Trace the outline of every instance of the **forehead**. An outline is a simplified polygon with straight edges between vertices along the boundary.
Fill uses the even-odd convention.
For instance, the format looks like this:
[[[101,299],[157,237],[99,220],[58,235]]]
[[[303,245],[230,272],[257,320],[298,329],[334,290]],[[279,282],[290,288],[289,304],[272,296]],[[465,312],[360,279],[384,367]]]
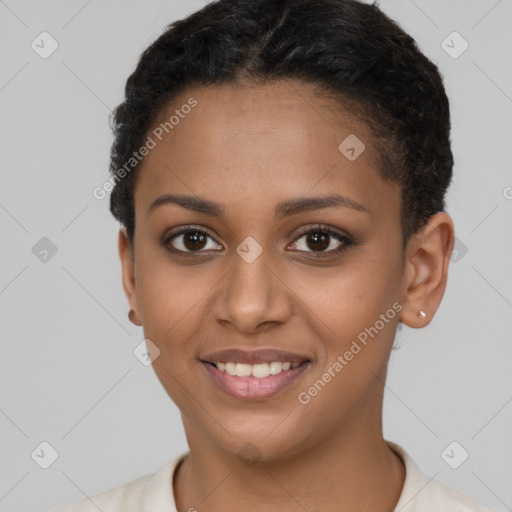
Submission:
[[[192,135],[203,137],[201,149],[207,150],[219,144],[234,146],[243,139],[248,143],[261,141],[270,134],[275,143],[287,142],[287,146],[280,148],[285,152],[288,146],[296,154],[298,143],[304,146],[302,154],[339,148],[340,136],[354,134],[366,145],[364,159],[377,169],[379,165],[379,154],[373,146],[370,130],[364,121],[349,112],[348,105],[335,99],[318,86],[288,79],[257,84],[243,83],[189,87],[163,109],[153,127],[166,139],[185,139]],[[193,99],[197,104],[192,110],[187,106]],[[182,109],[188,113],[177,116]],[[170,119],[175,125],[169,126]]]
[[[345,111],[342,105],[321,93],[312,85],[287,80],[260,85],[246,84],[192,87],[185,90],[164,109],[148,133],[155,144],[142,163],[139,189],[147,196],[152,191],[160,192],[169,187],[181,193],[192,193],[210,197],[235,196],[250,201],[256,196],[261,200],[276,200],[285,196],[302,196],[320,189],[324,192],[335,188],[361,196],[372,190],[390,186],[381,179],[379,173],[380,157],[373,144],[369,128],[363,121]]]

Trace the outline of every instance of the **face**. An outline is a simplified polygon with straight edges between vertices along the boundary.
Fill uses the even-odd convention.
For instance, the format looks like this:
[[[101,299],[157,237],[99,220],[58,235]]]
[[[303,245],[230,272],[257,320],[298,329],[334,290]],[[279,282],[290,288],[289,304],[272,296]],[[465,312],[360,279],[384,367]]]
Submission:
[[[130,304],[142,322],[145,336],[161,351],[152,364],[159,380],[181,411],[189,443],[208,443],[235,455],[247,442],[257,447],[261,457],[271,460],[300,452],[342,432],[357,431],[368,434],[379,423],[386,366],[410,281],[405,263],[400,222],[400,191],[398,186],[382,180],[378,172],[379,160],[367,126],[316,94],[313,87],[290,81],[256,86],[223,86],[190,88],[172,102],[149,134],[155,144],[140,167],[135,190],[136,227],[133,246],[134,260],[128,257],[126,239],[121,235],[120,248],[123,261],[123,281]],[[291,352],[276,359],[282,362],[296,358],[300,365],[263,378],[229,375],[212,365],[211,353],[236,348],[253,356],[260,348]],[[221,363],[246,361],[238,354],[217,357]],[[231,371],[245,372],[248,367],[230,365]],[[160,128],[173,114],[172,128]]]

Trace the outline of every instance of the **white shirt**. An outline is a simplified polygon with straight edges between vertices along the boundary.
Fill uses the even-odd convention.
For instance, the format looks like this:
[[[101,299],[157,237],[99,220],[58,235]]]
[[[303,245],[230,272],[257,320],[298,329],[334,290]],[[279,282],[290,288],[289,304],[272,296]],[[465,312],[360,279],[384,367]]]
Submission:
[[[177,512],[175,502],[172,483],[175,470],[180,462],[187,456],[189,452],[185,452],[153,474],[146,475],[122,485],[106,491],[101,492],[90,497],[55,510],[55,512],[111,512]],[[454,489],[424,475],[414,461],[401,446],[386,440],[389,447],[399,455],[404,462],[406,473],[404,485],[398,502],[395,508],[395,512],[496,512]]]

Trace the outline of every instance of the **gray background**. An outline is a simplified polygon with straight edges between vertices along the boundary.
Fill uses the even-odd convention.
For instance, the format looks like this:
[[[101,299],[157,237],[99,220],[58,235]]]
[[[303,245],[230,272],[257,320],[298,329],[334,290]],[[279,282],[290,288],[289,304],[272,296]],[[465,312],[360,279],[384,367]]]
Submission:
[[[144,48],[159,35],[165,25],[205,4],[201,1],[6,1],[0,1],[0,37],[3,50],[0,73],[1,151],[0,225],[1,229],[0,301],[2,346],[0,400],[0,510],[46,510],[120,484],[158,469],[187,448],[179,414],[150,367],[144,367],[131,351],[143,340],[142,330],[129,324],[116,250],[117,225],[108,212],[108,200],[96,201],[91,192],[108,178],[108,153],[112,139],[107,116],[121,100],[124,84]],[[511,260],[512,179],[510,153],[512,131],[511,0],[381,0],[381,8],[404,27],[443,74],[451,104],[455,178],[448,196],[448,210],[455,222],[459,249],[451,266],[448,287],[441,307],[432,323],[423,330],[404,329],[398,340],[401,348],[393,353],[385,399],[385,438],[401,443],[425,472],[501,511],[512,510],[512,371],[512,283]],[[58,459],[47,469],[42,469],[30,456],[44,440],[58,451]],[[49,32],[60,47],[45,60],[30,46],[43,30]],[[458,469],[452,469],[440,455],[455,440],[470,454]],[[456,30],[470,45],[457,59],[447,54],[441,43]],[[58,250],[44,261],[38,241],[48,237]],[[462,40],[448,40],[452,53],[461,49]],[[451,460],[461,457],[458,446]]]

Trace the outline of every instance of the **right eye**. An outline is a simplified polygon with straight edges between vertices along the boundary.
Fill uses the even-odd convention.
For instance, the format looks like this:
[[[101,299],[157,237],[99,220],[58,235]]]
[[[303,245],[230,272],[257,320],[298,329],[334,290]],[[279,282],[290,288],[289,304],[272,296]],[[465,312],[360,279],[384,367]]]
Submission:
[[[215,246],[223,248],[205,231],[193,226],[185,226],[174,232],[165,236],[165,237],[162,241],[162,245],[172,252],[177,253],[200,253],[203,251],[209,252],[213,250],[218,250]],[[208,238],[213,242],[212,246],[208,247]]]

